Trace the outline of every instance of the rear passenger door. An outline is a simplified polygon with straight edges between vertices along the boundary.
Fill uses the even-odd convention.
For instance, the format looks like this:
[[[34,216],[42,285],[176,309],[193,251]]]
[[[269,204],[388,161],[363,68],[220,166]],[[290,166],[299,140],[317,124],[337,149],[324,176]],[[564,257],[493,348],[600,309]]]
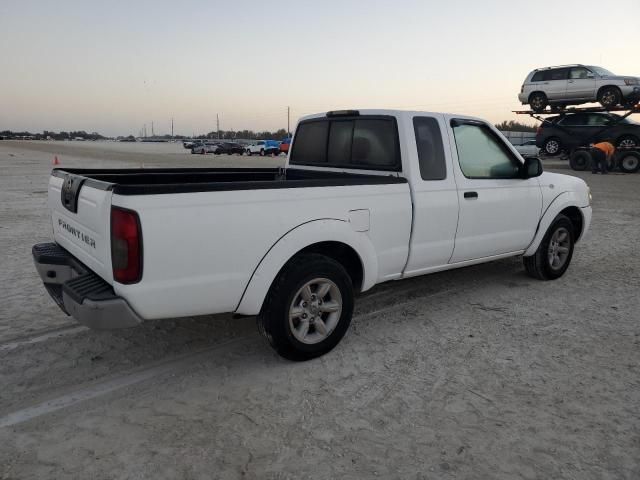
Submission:
[[[449,123],[452,141],[452,151],[457,160],[454,164],[460,208],[454,251],[450,263],[457,263],[524,251],[533,240],[541,214],[542,196],[538,178],[522,179],[520,173],[522,163],[496,131],[484,122],[467,119],[451,118]]]
[[[414,169],[410,172],[413,197],[413,224],[409,256],[404,275],[408,276],[417,275],[434,268],[447,265],[453,253],[455,236],[458,220],[459,201],[452,166],[451,152],[448,146],[448,141],[443,141],[443,135],[447,129],[443,115],[425,115],[413,116],[411,128],[407,124],[407,131],[413,131],[412,139],[407,138],[409,147],[405,168]]]
[[[569,68],[558,68],[549,70],[545,74],[544,90],[549,100],[556,101],[565,99],[566,95],[568,80]]]

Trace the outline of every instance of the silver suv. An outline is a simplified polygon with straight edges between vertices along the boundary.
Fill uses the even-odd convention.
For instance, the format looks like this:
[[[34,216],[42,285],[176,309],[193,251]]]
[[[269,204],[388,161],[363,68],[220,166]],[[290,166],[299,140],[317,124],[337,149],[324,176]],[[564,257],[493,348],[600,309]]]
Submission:
[[[534,111],[542,113],[549,104],[552,108],[561,109],[568,105],[575,105],[592,102],[600,102],[602,106],[608,109],[621,105],[628,107],[635,105],[640,99],[640,77],[618,76],[603,68],[595,66],[576,65],[570,65],[537,69],[528,74],[522,86],[518,99],[523,104],[529,104]]]

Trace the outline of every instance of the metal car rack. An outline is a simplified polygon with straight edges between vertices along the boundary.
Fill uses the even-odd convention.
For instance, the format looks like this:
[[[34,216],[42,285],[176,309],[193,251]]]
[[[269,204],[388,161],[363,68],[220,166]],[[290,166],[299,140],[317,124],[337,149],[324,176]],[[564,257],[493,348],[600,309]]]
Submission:
[[[588,150],[592,141],[616,126],[633,114],[640,114],[640,103],[632,106],[622,106],[610,108],[598,107],[576,107],[561,109],[556,109],[540,112],[536,112],[532,110],[515,110],[512,112],[521,115],[527,115],[543,123],[551,123],[543,115],[563,116],[563,115],[579,113],[597,113],[626,112],[619,116],[615,121],[587,137],[580,145],[569,152],[569,160],[571,168],[575,170],[584,170],[588,168],[591,160]],[[618,167],[625,173],[632,173],[640,170],[640,146],[632,147],[618,147],[610,165],[610,169],[612,170]],[[572,133],[560,125],[554,124],[555,128],[559,129],[570,135]]]

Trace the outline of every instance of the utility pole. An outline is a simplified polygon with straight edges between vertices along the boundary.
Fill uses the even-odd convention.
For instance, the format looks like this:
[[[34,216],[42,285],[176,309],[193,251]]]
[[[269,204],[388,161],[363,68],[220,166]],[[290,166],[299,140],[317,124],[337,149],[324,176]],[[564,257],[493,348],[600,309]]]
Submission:
[[[152,137],[154,137],[155,136],[154,131],[154,123],[152,120],[151,124],[152,132]]]
[[[217,133],[217,139],[220,139],[220,129],[219,120],[219,116],[220,115],[216,114]]]
[[[171,136],[172,140],[174,136],[174,125],[173,118],[171,118]]]
[[[291,136],[290,131],[290,108],[288,105],[287,110],[287,134],[289,138]]]

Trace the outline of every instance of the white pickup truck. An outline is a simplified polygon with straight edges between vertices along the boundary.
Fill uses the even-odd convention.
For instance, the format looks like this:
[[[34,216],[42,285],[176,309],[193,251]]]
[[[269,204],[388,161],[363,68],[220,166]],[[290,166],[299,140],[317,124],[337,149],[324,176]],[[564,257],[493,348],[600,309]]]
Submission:
[[[278,353],[292,360],[304,360],[327,353],[340,341],[350,324],[355,295],[381,283],[513,256],[524,256],[524,266],[531,275],[542,280],[559,278],[569,266],[576,242],[583,237],[591,222],[591,197],[589,187],[579,178],[544,172],[538,158],[523,159],[493,126],[477,118],[437,113],[378,110],[350,110],[307,116],[298,123],[286,169],[54,169],[50,178],[48,203],[51,210],[55,242],[32,247],[36,267],[49,293],[63,310],[91,328],[131,327],[143,321],[226,312],[257,316],[259,328]]]

